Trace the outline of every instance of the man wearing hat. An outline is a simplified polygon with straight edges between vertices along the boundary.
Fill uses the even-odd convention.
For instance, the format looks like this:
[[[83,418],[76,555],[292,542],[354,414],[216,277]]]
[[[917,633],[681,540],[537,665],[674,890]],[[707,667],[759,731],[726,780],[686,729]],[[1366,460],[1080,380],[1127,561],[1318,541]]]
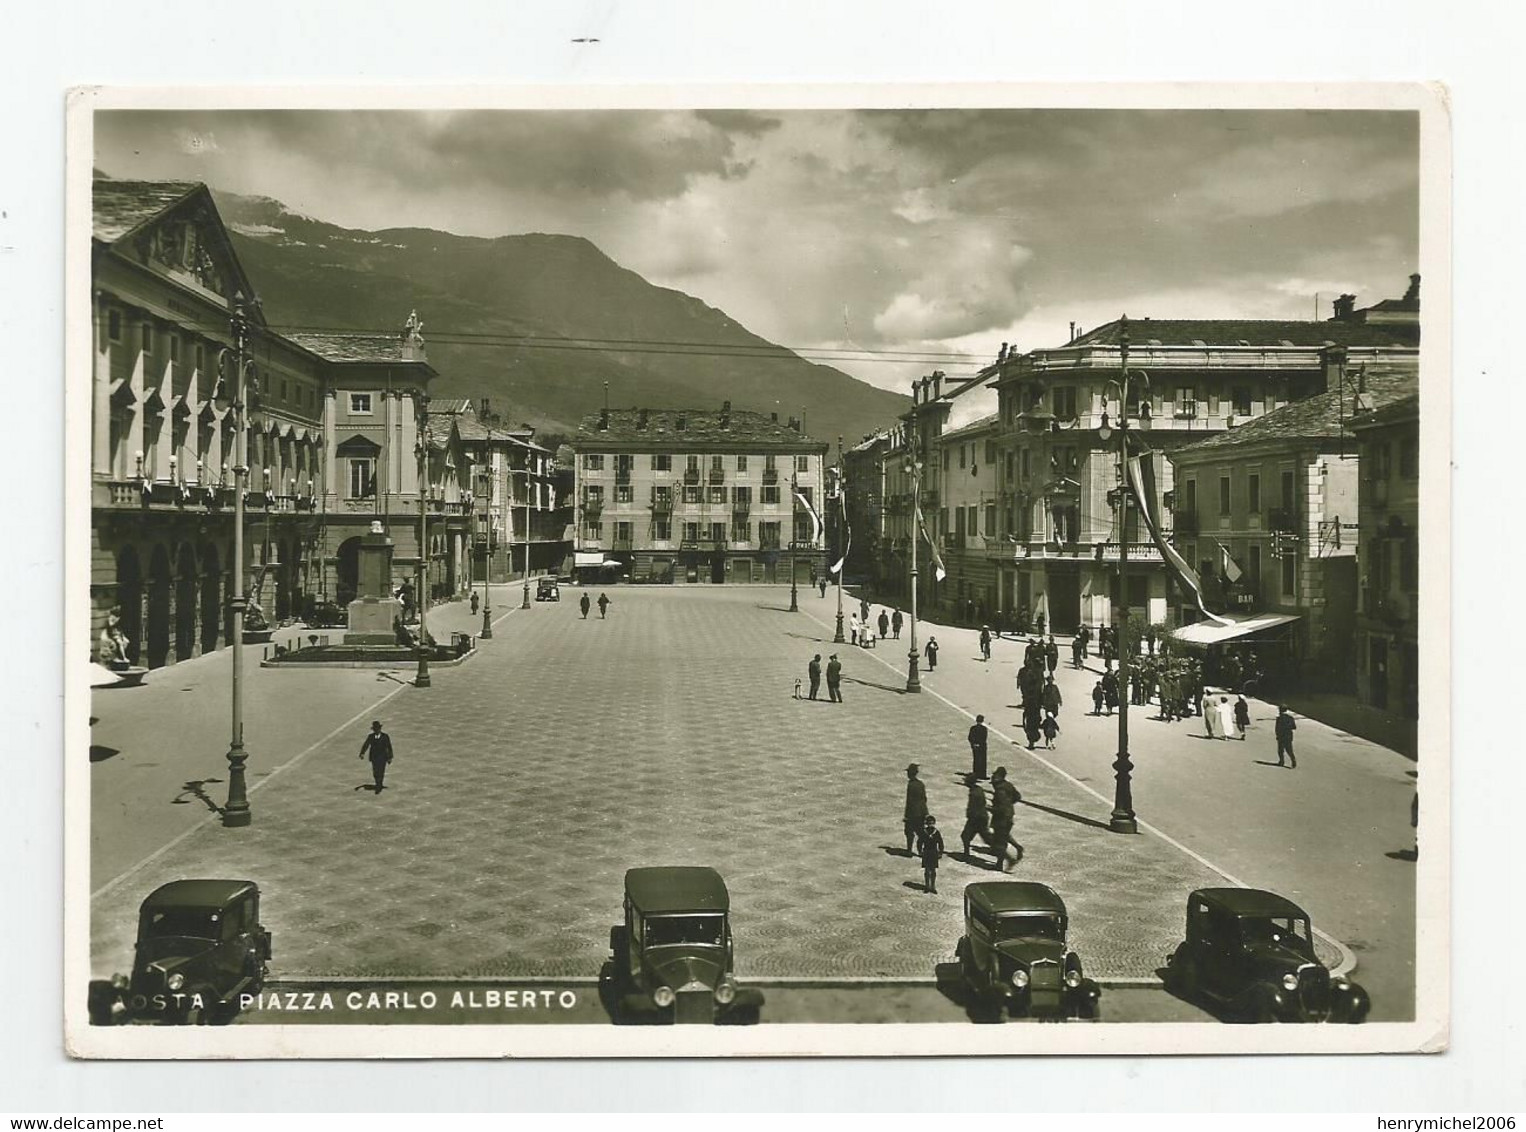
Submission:
[[[972,842],[977,836],[988,840],[991,836],[989,825],[989,812],[985,792],[974,774],[965,775],[968,788],[966,822],[960,835],[965,857],[970,858]]]
[[[1011,839],[1011,833],[1014,822],[1014,806],[1020,796],[1015,787],[1007,781],[1006,767],[998,767],[992,777],[991,844],[997,858],[997,868],[1006,871],[1006,851],[1009,843],[1013,845],[1019,858],[1022,852]]]
[[[915,841],[922,828],[928,812],[925,784],[918,779],[919,765],[911,762],[906,769],[907,783],[903,821],[907,853],[911,852]]]
[[[809,700],[817,700],[821,681],[822,673],[821,658],[819,654],[815,654],[808,665],[809,686]]]
[[[987,776],[987,752],[988,730],[984,723],[984,716],[980,713],[968,733],[968,741],[971,749],[973,765],[972,776],[977,781],[984,780]]]
[[[391,739],[382,729],[381,721],[373,720],[371,726],[372,730],[364,740],[359,757],[364,759],[369,755],[374,781],[374,792],[378,794],[384,789],[384,779],[387,766],[393,759],[393,751]]]
[[[944,843],[940,832],[936,827],[934,815],[929,814],[924,817],[917,839],[917,850],[922,863],[924,879],[924,891],[936,895],[936,875],[940,859],[944,852]]]
[[[831,654],[826,671],[827,684],[830,702],[843,703],[840,687],[842,667],[837,654]]]

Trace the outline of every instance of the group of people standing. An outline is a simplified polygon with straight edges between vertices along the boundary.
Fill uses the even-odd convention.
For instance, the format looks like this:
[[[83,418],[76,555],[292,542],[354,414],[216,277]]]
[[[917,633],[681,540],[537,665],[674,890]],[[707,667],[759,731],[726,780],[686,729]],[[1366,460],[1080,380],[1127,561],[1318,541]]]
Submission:
[[[842,703],[841,680],[842,666],[837,654],[831,654],[825,670],[829,700],[835,703]],[[820,654],[815,654],[808,665],[809,690],[808,699],[817,700],[823,673]],[[798,681],[795,688],[798,696]]]
[[[848,623],[851,644],[861,647],[872,647],[876,640],[899,639],[905,618],[897,606],[888,611],[881,606],[877,618],[871,618],[872,610],[867,600],[861,598],[859,610],[851,613]]]
[[[976,771],[965,775],[967,786],[966,820],[960,835],[964,858],[972,861],[972,845],[976,838],[984,840],[996,856],[998,869],[1006,872],[1010,847],[1012,861],[1021,860],[1022,848],[1012,837],[1016,804],[1022,796],[1008,780],[1006,767],[998,767],[991,779],[990,801],[982,784],[985,749],[983,716],[979,716],[971,732],[971,746],[975,747],[979,731],[980,753]],[[946,848],[934,815],[929,812],[925,783],[919,778],[920,764],[912,763],[906,767],[907,781],[903,819],[906,852],[919,858],[923,873],[923,891],[935,895],[937,872]]]
[[[1023,664],[1017,673],[1016,682],[1023,721],[1023,727],[1028,748],[1033,749],[1042,737],[1047,748],[1052,749],[1059,730],[1058,716],[1064,699],[1053,677],[1059,658],[1059,649],[1051,634],[1047,640],[1031,639],[1026,647]]]

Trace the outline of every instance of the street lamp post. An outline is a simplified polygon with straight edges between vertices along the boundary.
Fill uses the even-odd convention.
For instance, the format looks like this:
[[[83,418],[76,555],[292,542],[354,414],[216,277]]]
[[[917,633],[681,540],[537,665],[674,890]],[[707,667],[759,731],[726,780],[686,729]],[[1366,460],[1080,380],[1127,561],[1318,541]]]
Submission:
[[[917,645],[918,603],[918,585],[917,545],[920,533],[917,528],[917,519],[919,504],[921,463],[918,458],[914,419],[908,434],[908,446],[904,470],[910,477],[912,504],[910,511],[911,536],[910,579],[910,635],[906,692],[918,694],[921,690],[919,676],[919,655]]]
[[[846,526],[845,469],[843,458],[842,437],[838,436],[838,462],[836,482],[838,497],[839,519],[838,527],[839,541],[843,538]],[[846,550],[839,556],[839,567],[837,573],[837,598],[834,643],[839,644],[845,643],[843,605],[843,585],[846,568]]]
[[[531,456],[528,449],[525,454],[526,465],[523,470],[524,478],[524,530],[522,610],[527,610],[531,608],[529,581],[530,557],[530,470],[529,463]]]
[[[1115,763],[1115,801],[1108,826],[1116,833],[1138,833],[1138,825],[1132,799],[1132,764],[1129,751],[1128,723],[1130,646],[1127,640],[1128,608],[1128,533],[1127,522],[1129,491],[1128,472],[1128,394],[1131,382],[1138,382],[1145,396],[1140,402],[1140,427],[1148,427],[1149,416],[1148,397],[1151,382],[1144,371],[1130,371],[1128,366],[1129,346],[1127,317],[1121,320],[1120,347],[1120,379],[1107,381],[1104,386],[1104,406],[1108,388],[1118,389],[1119,413],[1117,428],[1122,482],[1118,488],[1119,508],[1119,551],[1118,578],[1120,599],[1114,611],[1115,639],[1118,656],[1117,682],[1120,709],[1118,720],[1118,754]],[[1105,409],[1098,437],[1105,443],[1111,439],[1112,430]]]
[[[244,588],[244,553],[245,491],[248,475],[246,398],[254,381],[249,372],[255,364],[248,356],[248,322],[243,295],[235,292],[231,317],[233,350],[223,349],[218,358],[219,380],[217,401],[226,401],[228,410],[234,414],[234,519],[231,592],[228,604],[232,614],[231,740],[226,756],[229,766],[228,798],[221,815],[225,827],[244,827],[252,823],[252,812],[247,796],[245,765],[248,757],[243,740],[243,632],[246,603]],[[232,360],[232,372],[228,374],[225,363]]]
[[[486,451],[486,469],[483,479],[485,505],[487,509],[484,520],[483,621],[480,635],[481,639],[491,639],[493,635],[490,600],[490,581],[493,538],[492,519],[492,506],[494,478],[491,427],[489,424]]]
[[[798,475],[792,475],[791,483],[792,503],[792,523],[790,547],[790,612],[798,612],[796,549],[798,544],[797,533],[794,521],[795,510],[798,506]]]
[[[417,586],[420,616],[417,653],[418,659],[415,687],[426,688],[432,686],[428,658],[428,641],[426,614],[429,601],[428,580],[427,496],[428,492],[428,395],[421,393],[419,397],[419,438],[417,449],[419,460],[419,482],[418,486],[420,527]]]

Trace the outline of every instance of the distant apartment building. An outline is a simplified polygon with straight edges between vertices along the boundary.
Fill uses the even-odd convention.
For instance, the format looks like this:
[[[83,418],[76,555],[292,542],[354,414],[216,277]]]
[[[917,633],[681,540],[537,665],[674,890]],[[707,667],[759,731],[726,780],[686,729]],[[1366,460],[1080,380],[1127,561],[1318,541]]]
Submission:
[[[1418,718],[1419,684],[1419,498],[1419,398],[1415,394],[1357,416],[1351,424],[1361,458],[1358,485],[1358,608],[1356,616],[1356,690],[1361,701],[1375,708],[1414,719]]]
[[[1011,543],[1006,542],[1000,529],[999,514],[997,445],[998,417],[994,414],[940,435],[937,459],[939,498],[935,536],[940,540],[947,576],[940,589],[943,601],[964,621],[985,621],[997,611],[997,560],[1011,555]]]
[[[883,548],[886,540],[888,453],[891,443],[890,431],[881,431],[866,436],[843,454],[842,462],[846,517],[850,536],[845,570],[848,580],[855,580],[879,590],[883,588]]]
[[[1325,687],[1350,689],[1358,606],[1359,478],[1364,472],[1353,424],[1357,417],[1414,394],[1418,387],[1418,359],[1413,351],[1328,347],[1320,354],[1328,392],[1305,398],[1171,454],[1175,484],[1175,546],[1198,571],[1209,608],[1222,613],[1266,615],[1225,626],[1204,625],[1195,637],[1212,644],[1240,640],[1254,624],[1256,633],[1284,638],[1286,659],[1319,675]],[[1198,620],[1196,608],[1185,604],[1178,611],[1185,622]]]
[[[826,445],[805,435],[798,420],[733,409],[727,401],[718,412],[690,409],[607,409],[584,417],[572,443],[575,454],[575,560],[580,568],[612,570],[636,582],[748,583],[789,581],[791,568],[801,584],[825,568],[826,544],[815,517],[823,517]]]

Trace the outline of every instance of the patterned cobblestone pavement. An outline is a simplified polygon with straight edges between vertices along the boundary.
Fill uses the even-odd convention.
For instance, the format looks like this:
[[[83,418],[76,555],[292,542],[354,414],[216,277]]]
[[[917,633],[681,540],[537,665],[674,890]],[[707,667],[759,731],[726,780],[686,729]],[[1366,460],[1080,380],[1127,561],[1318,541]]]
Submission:
[[[872,657],[843,646],[845,705],[791,698],[812,652],[831,653],[830,634],[808,616],[788,614],[786,592],[770,588],[617,589],[609,620],[579,618],[574,599],[515,613],[501,623],[474,663],[434,673],[433,688],[404,690],[381,711],[398,753],[384,793],[372,794],[368,764],[357,758],[363,725],[323,744],[253,794],[255,824],[241,831],[203,825],[92,902],[92,965],[103,975],[129,966],[136,905],[156,885],[183,876],[248,876],[264,890],[263,920],[273,931],[278,977],[567,977],[596,975],[620,907],[622,872],[635,864],[710,864],[721,870],[732,892],[738,972],[743,977],[925,977],[950,956],[961,930],[962,885],[998,875],[977,861],[945,860],[937,896],[922,893],[918,863],[899,854],[904,765],[918,760],[946,840],[957,850],[963,810],[967,718],[932,696],[904,696],[895,677]],[[1028,852],[1012,876],[1049,882],[1069,903],[1074,944],[1095,977],[1150,977],[1179,938],[1186,892],[1223,878],[1155,836],[1119,837],[1104,830],[1108,810],[1096,798],[1016,749],[993,744],[992,766],[1005,761],[1024,796],[1015,833]]]

